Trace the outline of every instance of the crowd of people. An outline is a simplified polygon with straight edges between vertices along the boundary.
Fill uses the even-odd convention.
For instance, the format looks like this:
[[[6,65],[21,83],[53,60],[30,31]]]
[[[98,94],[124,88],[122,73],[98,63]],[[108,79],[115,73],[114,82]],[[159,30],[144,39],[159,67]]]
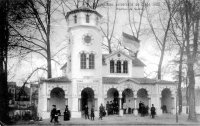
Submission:
[[[102,103],[99,108],[99,119],[101,119],[101,121],[106,114],[106,111],[107,110],[108,113],[107,114],[108,115],[118,114],[119,112],[119,107],[118,102],[114,101],[109,101],[111,102],[107,102],[106,106],[106,110],[105,109],[105,108]],[[141,116],[145,116],[149,115],[149,106],[144,104],[144,103],[140,101],[139,105],[138,112]],[[51,111],[51,118],[50,122],[58,123],[59,122],[57,117],[61,115],[60,110],[58,110],[56,109],[56,105],[53,105],[53,107]],[[94,120],[95,115],[94,110],[94,106],[92,106],[90,114],[90,117],[89,114],[89,109],[87,105],[85,105],[85,107],[83,109],[85,117],[85,119],[89,119]],[[64,121],[66,121],[70,120],[71,114],[69,110],[67,104],[64,112]],[[150,107],[150,112],[152,118],[154,118],[156,114],[156,110],[153,104],[152,105],[151,109]]]
[[[113,100],[114,101],[109,101],[111,102],[107,101],[106,108],[106,109],[108,113],[106,114],[111,115],[120,113],[119,112],[119,107],[118,102]]]
[[[149,115],[149,106],[144,104],[145,103],[140,101],[139,106],[138,113],[142,114],[141,115],[141,116],[145,116]]]

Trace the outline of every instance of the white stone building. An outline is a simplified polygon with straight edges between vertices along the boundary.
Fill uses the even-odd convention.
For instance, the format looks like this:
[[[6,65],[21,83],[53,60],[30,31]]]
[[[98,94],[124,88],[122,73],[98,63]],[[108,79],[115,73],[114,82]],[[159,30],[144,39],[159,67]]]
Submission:
[[[176,85],[173,83],[168,81],[149,79],[144,77],[144,69],[145,65],[136,57],[128,55],[120,51],[114,52],[111,54],[104,55],[101,48],[103,36],[100,31],[99,22],[102,16],[96,11],[83,6],[83,7],[71,11],[67,13],[66,17],[68,28],[68,33],[69,37],[68,44],[68,57],[66,57],[66,63],[61,69],[63,72],[63,76],[61,77],[44,80],[40,83],[39,90],[38,112],[42,118],[49,118],[51,107],[54,104],[63,112],[67,104],[71,112],[72,117],[80,118],[82,115],[82,108],[87,104],[90,110],[91,106],[94,106],[96,117],[98,117],[98,110],[101,103],[105,106],[107,101],[115,100],[119,105],[121,115],[122,103],[130,101],[131,107],[135,109],[133,114],[137,114],[138,102],[143,101],[145,105],[149,105],[153,104],[156,108],[157,114],[161,114],[161,106],[166,105],[169,112],[173,113],[175,112],[176,90]]]

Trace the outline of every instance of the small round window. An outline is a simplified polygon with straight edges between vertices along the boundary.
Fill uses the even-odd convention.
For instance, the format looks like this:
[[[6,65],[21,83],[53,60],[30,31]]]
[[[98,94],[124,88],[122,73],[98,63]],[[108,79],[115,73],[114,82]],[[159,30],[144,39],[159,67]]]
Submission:
[[[84,37],[84,41],[87,43],[90,43],[91,41],[91,36],[87,35]]]

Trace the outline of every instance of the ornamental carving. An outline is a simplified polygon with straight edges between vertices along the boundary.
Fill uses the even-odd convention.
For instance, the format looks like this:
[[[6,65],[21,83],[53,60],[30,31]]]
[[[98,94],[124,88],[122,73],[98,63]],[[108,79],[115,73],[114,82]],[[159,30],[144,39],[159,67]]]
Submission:
[[[51,97],[50,96],[51,91],[55,88],[61,88],[64,92],[65,93],[65,97],[67,97],[69,95],[69,91],[68,90],[70,89],[70,85],[63,84],[59,84],[53,83],[55,84],[48,84],[46,91],[47,91],[47,97]]]
[[[83,90],[86,88],[91,88],[94,92],[94,96],[97,96],[98,95],[98,91],[99,87],[98,89],[98,84],[90,83],[78,83],[78,91],[77,89],[78,92],[77,93],[80,98],[81,96],[82,89]]]

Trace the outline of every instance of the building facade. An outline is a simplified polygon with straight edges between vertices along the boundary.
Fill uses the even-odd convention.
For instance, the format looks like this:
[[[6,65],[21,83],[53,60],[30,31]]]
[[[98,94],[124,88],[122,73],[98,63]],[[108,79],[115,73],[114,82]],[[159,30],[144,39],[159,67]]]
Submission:
[[[161,106],[166,105],[170,113],[175,113],[176,89],[176,85],[172,82],[161,80],[150,79],[144,77],[144,69],[145,65],[135,56],[127,54],[121,51],[117,51],[110,54],[102,54],[102,47],[103,36],[101,32],[99,22],[102,16],[96,11],[83,6],[67,13],[66,18],[68,29],[68,39],[67,43],[68,45],[66,62],[61,69],[63,73],[62,77],[53,78],[42,80],[39,86],[38,112],[42,118],[49,118],[50,114],[51,106],[54,105],[63,112],[65,108],[65,105],[68,105],[71,112],[71,116],[75,118],[80,118],[82,115],[83,106],[88,105],[89,109],[94,106],[96,117],[97,117],[100,104],[106,105],[107,101],[115,101],[119,106],[121,116],[122,114],[123,103],[128,103],[134,110],[134,114],[137,114],[138,104],[141,100],[146,105],[154,104],[156,108],[157,114],[162,114]],[[127,36],[131,38],[134,36]]]

